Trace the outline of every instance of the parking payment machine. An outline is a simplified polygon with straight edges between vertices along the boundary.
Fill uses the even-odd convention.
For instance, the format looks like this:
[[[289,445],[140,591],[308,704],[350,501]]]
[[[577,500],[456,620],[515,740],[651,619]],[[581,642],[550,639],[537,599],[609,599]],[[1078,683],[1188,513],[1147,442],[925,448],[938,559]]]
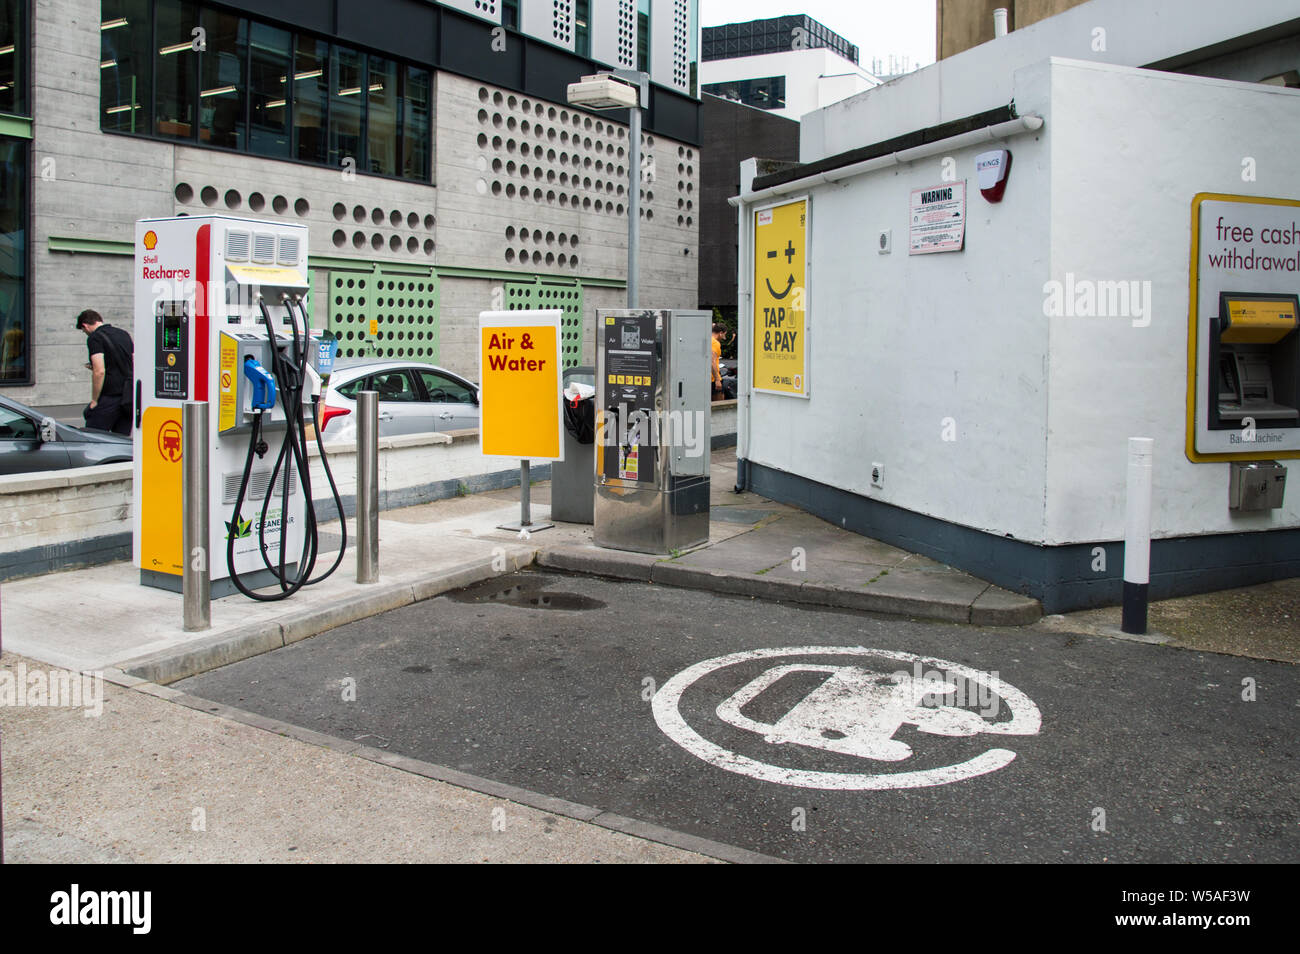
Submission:
[[[709,312],[650,310],[598,310],[594,542],[600,546],[650,553],[664,553],[705,542],[709,533],[710,391],[710,336],[712,317]]]
[[[240,590],[257,599],[282,598],[309,581],[317,543],[304,428],[332,359],[331,341],[311,337],[304,301],[308,288],[306,226],[215,216],[181,216],[138,221],[135,233],[136,426],[134,432],[134,560],[144,584],[179,591],[182,584],[182,405],[189,400],[209,403],[209,570],[213,597]],[[279,595],[254,595],[250,589],[278,583]]]

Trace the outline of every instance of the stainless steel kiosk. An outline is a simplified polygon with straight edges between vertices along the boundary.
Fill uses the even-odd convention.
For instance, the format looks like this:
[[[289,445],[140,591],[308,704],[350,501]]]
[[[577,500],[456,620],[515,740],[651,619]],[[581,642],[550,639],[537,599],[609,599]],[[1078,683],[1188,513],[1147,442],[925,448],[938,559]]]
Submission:
[[[594,542],[599,546],[649,553],[667,553],[708,541],[709,515],[711,313],[699,311],[639,310],[601,310],[597,310],[597,348]]]

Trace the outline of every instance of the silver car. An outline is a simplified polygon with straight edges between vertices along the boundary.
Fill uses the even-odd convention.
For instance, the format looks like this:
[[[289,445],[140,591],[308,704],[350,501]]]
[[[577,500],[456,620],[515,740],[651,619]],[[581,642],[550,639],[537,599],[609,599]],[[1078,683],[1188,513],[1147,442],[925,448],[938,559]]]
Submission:
[[[131,437],[103,431],[80,428],[58,423],[34,409],[0,395],[0,474],[12,474],[38,472],[131,461],[133,454]]]
[[[356,441],[356,394],[364,389],[378,392],[379,437],[383,437],[464,429],[475,429],[479,427],[480,393],[476,385],[445,369],[427,364],[391,361],[356,364],[334,370],[322,398],[318,423],[323,439],[328,442]]]

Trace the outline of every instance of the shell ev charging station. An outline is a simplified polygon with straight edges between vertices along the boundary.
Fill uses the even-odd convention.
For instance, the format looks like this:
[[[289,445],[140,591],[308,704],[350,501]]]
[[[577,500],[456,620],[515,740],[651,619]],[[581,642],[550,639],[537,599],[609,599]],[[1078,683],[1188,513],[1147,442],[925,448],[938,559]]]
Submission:
[[[332,363],[332,342],[312,337],[304,304],[307,288],[307,227],[218,216],[181,216],[137,221],[135,232],[135,301],[134,560],[144,584],[180,592],[183,572],[182,409],[186,402],[208,402],[209,542],[208,566],[214,598],[240,590],[255,599],[280,599],[311,581],[317,545],[304,427]],[[279,592],[255,595],[251,589],[274,584]]]

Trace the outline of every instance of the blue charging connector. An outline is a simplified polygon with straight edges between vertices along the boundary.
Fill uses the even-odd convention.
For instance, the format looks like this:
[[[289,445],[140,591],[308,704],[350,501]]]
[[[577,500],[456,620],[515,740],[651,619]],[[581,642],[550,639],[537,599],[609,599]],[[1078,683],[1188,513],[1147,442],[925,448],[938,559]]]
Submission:
[[[252,382],[253,390],[250,403],[253,410],[273,410],[276,400],[276,385],[274,377],[252,357],[248,355],[245,359],[243,370],[244,375]]]

